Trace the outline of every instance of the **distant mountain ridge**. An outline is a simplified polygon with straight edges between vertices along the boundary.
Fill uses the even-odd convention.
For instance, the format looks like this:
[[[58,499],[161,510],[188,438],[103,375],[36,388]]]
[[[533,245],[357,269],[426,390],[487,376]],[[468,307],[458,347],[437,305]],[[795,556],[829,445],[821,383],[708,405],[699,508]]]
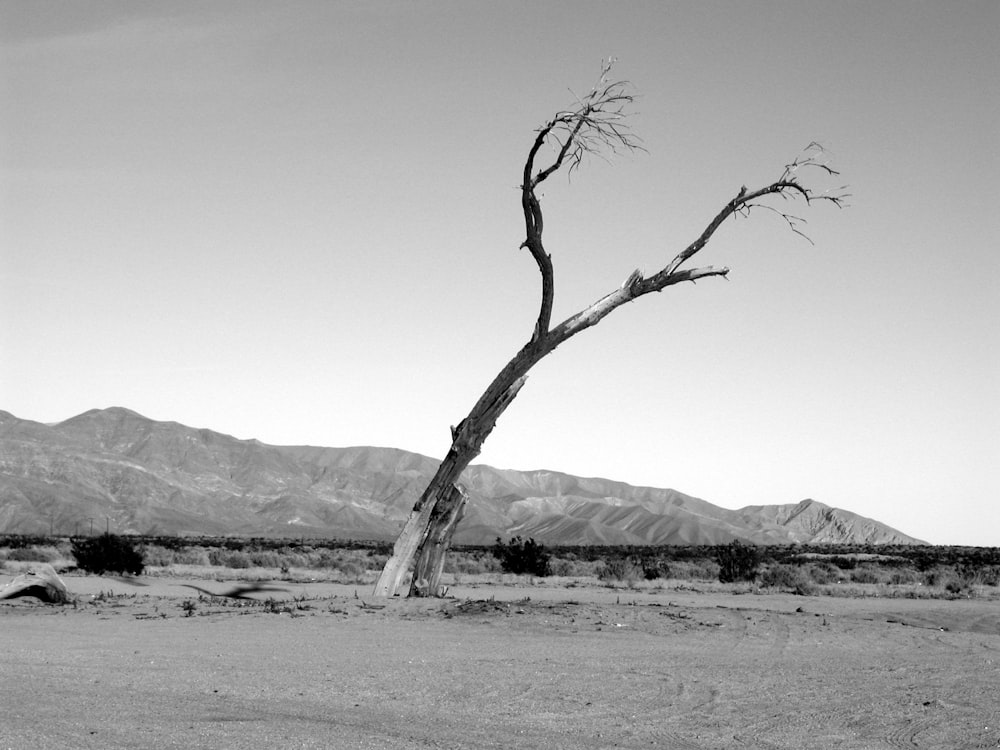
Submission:
[[[394,448],[273,446],[171,422],[154,421],[122,407],[87,412],[54,425],[40,424],[0,411],[0,533],[81,533],[107,526],[118,532],[172,535],[236,535],[329,537],[392,540],[438,465],[438,460]],[[474,464],[462,476],[470,495],[470,506],[456,534],[455,543],[486,544],[501,536],[522,535],[552,545],[648,545],[723,544],[735,540],[760,544],[815,543],[917,544],[922,542],[876,521],[811,500],[795,504],[751,506],[732,511],[670,489],[638,487],[606,479],[578,477],[557,472],[501,470]]]

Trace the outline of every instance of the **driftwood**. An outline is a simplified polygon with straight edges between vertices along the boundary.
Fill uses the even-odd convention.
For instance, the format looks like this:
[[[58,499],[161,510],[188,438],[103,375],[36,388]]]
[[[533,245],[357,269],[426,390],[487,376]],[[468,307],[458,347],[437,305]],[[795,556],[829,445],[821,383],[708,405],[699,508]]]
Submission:
[[[12,599],[26,597],[34,597],[45,603],[64,604],[72,601],[72,597],[61,579],[50,564],[41,564],[30,570],[16,577],[0,591],[0,600]]]

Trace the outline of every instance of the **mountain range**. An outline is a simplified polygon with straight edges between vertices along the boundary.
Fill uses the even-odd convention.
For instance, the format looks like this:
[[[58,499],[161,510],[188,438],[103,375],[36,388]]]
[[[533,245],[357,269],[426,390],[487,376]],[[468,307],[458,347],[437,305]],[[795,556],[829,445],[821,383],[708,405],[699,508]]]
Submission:
[[[224,535],[394,540],[406,516],[438,466],[435,459],[393,448],[274,446],[172,422],[154,421],[127,409],[118,407],[89,411],[51,426],[0,412],[0,533],[88,533],[106,530],[154,535]],[[514,471],[473,464],[462,476],[471,501],[454,539],[457,544],[491,544],[496,537],[528,536],[549,545],[663,545],[724,544],[734,540],[753,543],[920,544],[924,543],[876,521],[808,499],[794,504],[749,506],[732,511],[671,489],[632,486],[619,481],[579,477],[552,471]]]

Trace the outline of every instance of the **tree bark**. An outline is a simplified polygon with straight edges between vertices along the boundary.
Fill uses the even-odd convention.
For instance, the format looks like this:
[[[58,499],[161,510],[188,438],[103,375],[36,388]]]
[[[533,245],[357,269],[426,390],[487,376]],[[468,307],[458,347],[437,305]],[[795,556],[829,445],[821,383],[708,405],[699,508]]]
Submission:
[[[453,485],[451,492],[438,501],[430,518],[428,532],[418,551],[409,593],[411,597],[423,597],[444,596],[448,589],[440,584],[444,563],[455,529],[464,515],[468,500],[468,495],[459,485]]]
[[[468,417],[452,430],[453,443],[448,453],[425,490],[414,506],[394,546],[393,554],[387,562],[375,586],[374,594],[378,596],[395,596],[411,562],[430,532],[431,519],[438,504],[450,497],[461,474],[480,452],[482,444],[493,429],[498,418],[516,396],[526,379],[524,373],[536,361],[518,354],[497,377],[473,408]],[[451,524],[451,534],[455,530]]]

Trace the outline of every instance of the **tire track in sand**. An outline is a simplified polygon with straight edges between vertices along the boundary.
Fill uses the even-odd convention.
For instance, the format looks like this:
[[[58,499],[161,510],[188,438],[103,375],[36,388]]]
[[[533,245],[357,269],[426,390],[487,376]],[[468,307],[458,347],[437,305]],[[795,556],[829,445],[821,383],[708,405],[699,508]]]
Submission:
[[[891,730],[884,738],[887,743],[892,747],[897,748],[912,748],[921,746],[917,741],[917,736],[932,726],[935,722],[931,720],[924,719],[917,721],[907,721]]]

